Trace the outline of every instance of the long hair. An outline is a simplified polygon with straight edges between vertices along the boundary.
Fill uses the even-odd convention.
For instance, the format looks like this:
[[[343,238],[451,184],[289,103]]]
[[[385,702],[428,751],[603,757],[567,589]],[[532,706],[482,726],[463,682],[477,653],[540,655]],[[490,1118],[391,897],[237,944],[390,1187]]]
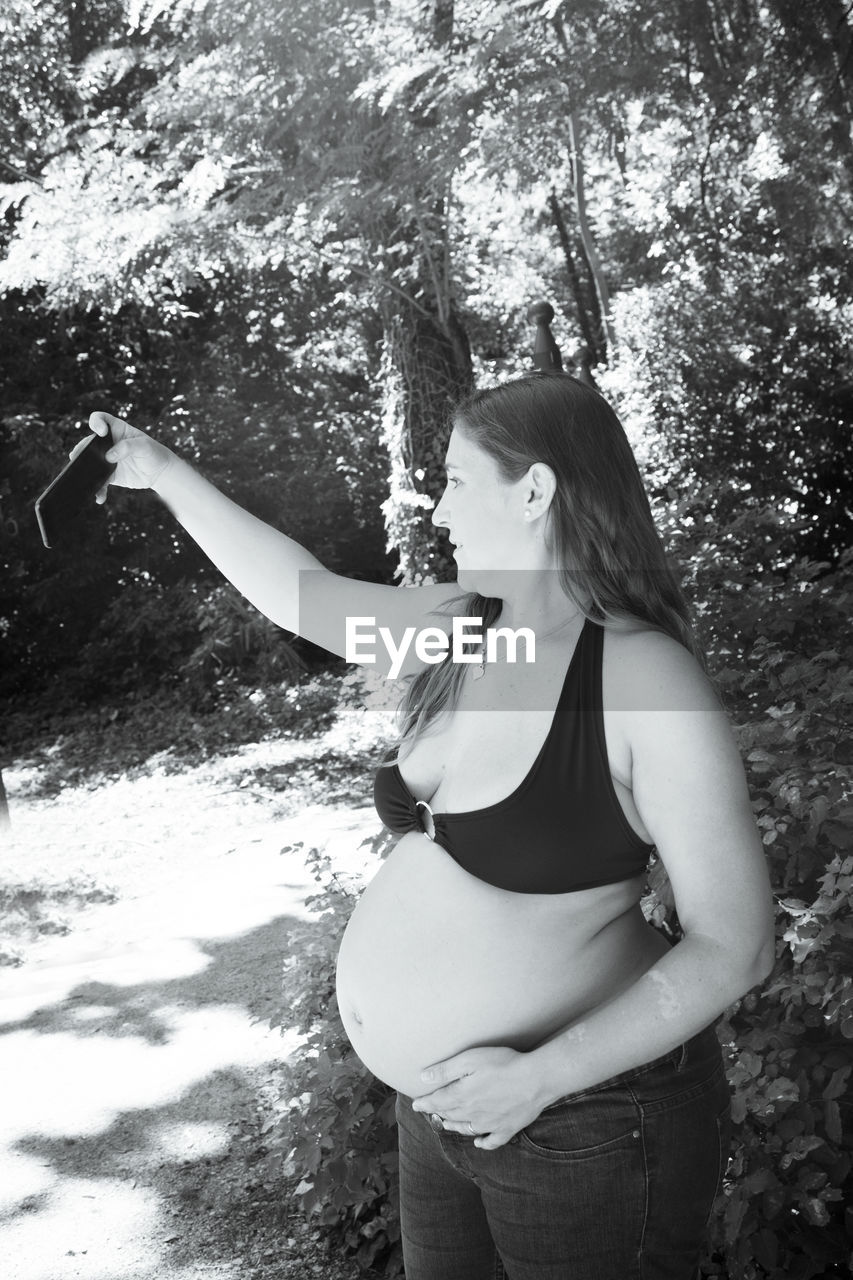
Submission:
[[[637,463],[618,416],[599,393],[571,376],[555,372],[536,372],[491,389],[474,392],[456,406],[453,417],[457,430],[494,459],[504,482],[517,482],[535,461],[545,463],[555,472],[557,484],[550,508],[548,545],[560,567],[561,589],[585,617],[601,625],[611,619],[662,632],[678,641],[706,666],[692,627],[688,605],[656,529]],[[423,734],[444,712],[457,706],[466,666],[451,661],[448,655],[441,663],[430,665],[412,678],[399,704],[397,719],[400,735],[393,758],[404,744]],[[470,592],[455,597],[439,611],[483,619],[484,632],[497,620],[503,601]]]

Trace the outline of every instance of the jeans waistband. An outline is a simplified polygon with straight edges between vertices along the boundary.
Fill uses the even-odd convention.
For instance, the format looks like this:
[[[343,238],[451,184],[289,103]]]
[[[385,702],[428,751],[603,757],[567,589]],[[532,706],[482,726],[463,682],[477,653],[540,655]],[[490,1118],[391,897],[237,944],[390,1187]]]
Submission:
[[[659,1067],[669,1065],[680,1071],[705,1059],[710,1062],[720,1057],[720,1045],[717,1037],[715,1020],[682,1044],[653,1059],[614,1075],[586,1088],[564,1095],[545,1107],[544,1112],[572,1099],[620,1085],[637,1079]]]

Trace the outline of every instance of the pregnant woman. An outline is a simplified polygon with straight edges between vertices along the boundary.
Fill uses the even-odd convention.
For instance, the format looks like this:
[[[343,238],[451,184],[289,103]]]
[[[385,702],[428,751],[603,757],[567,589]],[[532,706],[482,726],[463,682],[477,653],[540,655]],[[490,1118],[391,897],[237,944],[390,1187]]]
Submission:
[[[403,1245],[408,1280],[694,1280],[710,1209],[721,1185],[728,1144],[729,1093],[713,1022],[727,1006],[768,974],[774,955],[772,899],[741,764],[728,724],[695,654],[685,603],[666,562],[634,457],[617,417],[598,393],[561,372],[540,372],[471,396],[457,408],[446,455],[447,487],[432,517],[454,543],[458,583],[398,589],[330,574],[306,549],[238,508],[163,446],[109,414],[92,415],[93,431],[113,430],[114,485],[153,488],[226,576],[269,618],[338,654],[347,655],[347,619],[370,619],[393,643],[359,649],[388,674],[391,648],[403,655],[399,740],[378,768],[374,793],[379,816],[401,837],[358,902],[341,945],[337,974],[340,1012],[355,1050],[371,1071],[397,1091]],[[683,937],[674,947],[646,922],[639,904],[653,848],[668,872]],[[461,618],[473,644],[452,643]]]

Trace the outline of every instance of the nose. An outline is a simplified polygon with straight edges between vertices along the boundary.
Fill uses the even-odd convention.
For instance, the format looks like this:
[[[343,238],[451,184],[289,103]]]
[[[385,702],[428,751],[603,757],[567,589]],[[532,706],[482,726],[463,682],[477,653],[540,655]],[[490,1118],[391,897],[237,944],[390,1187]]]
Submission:
[[[449,527],[449,522],[446,517],[443,509],[446,495],[446,490],[436,505],[431,515],[431,520],[434,525],[438,527]]]

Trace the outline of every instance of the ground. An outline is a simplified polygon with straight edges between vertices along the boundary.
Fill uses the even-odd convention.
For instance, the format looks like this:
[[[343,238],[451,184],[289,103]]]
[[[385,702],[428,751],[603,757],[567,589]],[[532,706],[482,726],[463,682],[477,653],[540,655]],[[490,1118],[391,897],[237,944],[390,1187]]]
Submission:
[[[263,1020],[279,1000],[281,965],[289,950],[288,925],[310,916],[304,900],[315,888],[303,856],[313,844],[327,848],[335,866],[359,876],[373,874],[376,858],[358,846],[379,829],[358,759],[376,732],[352,711],[309,743],[282,739],[247,745],[176,772],[167,757],[116,777],[47,788],[44,754],[3,765],[10,805],[0,900],[0,1076],[5,1084],[0,1126],[0,1252],[5,1280],[272,1280],[319,1275],[331,1280],[355,1280],[359,1270],[307,1225],[291,1197],[294,1178],[271,1175],[263,1159],[263,1128],[287,1094],[288,1060],[300,1041],[294,1031],[271,1031]]]

